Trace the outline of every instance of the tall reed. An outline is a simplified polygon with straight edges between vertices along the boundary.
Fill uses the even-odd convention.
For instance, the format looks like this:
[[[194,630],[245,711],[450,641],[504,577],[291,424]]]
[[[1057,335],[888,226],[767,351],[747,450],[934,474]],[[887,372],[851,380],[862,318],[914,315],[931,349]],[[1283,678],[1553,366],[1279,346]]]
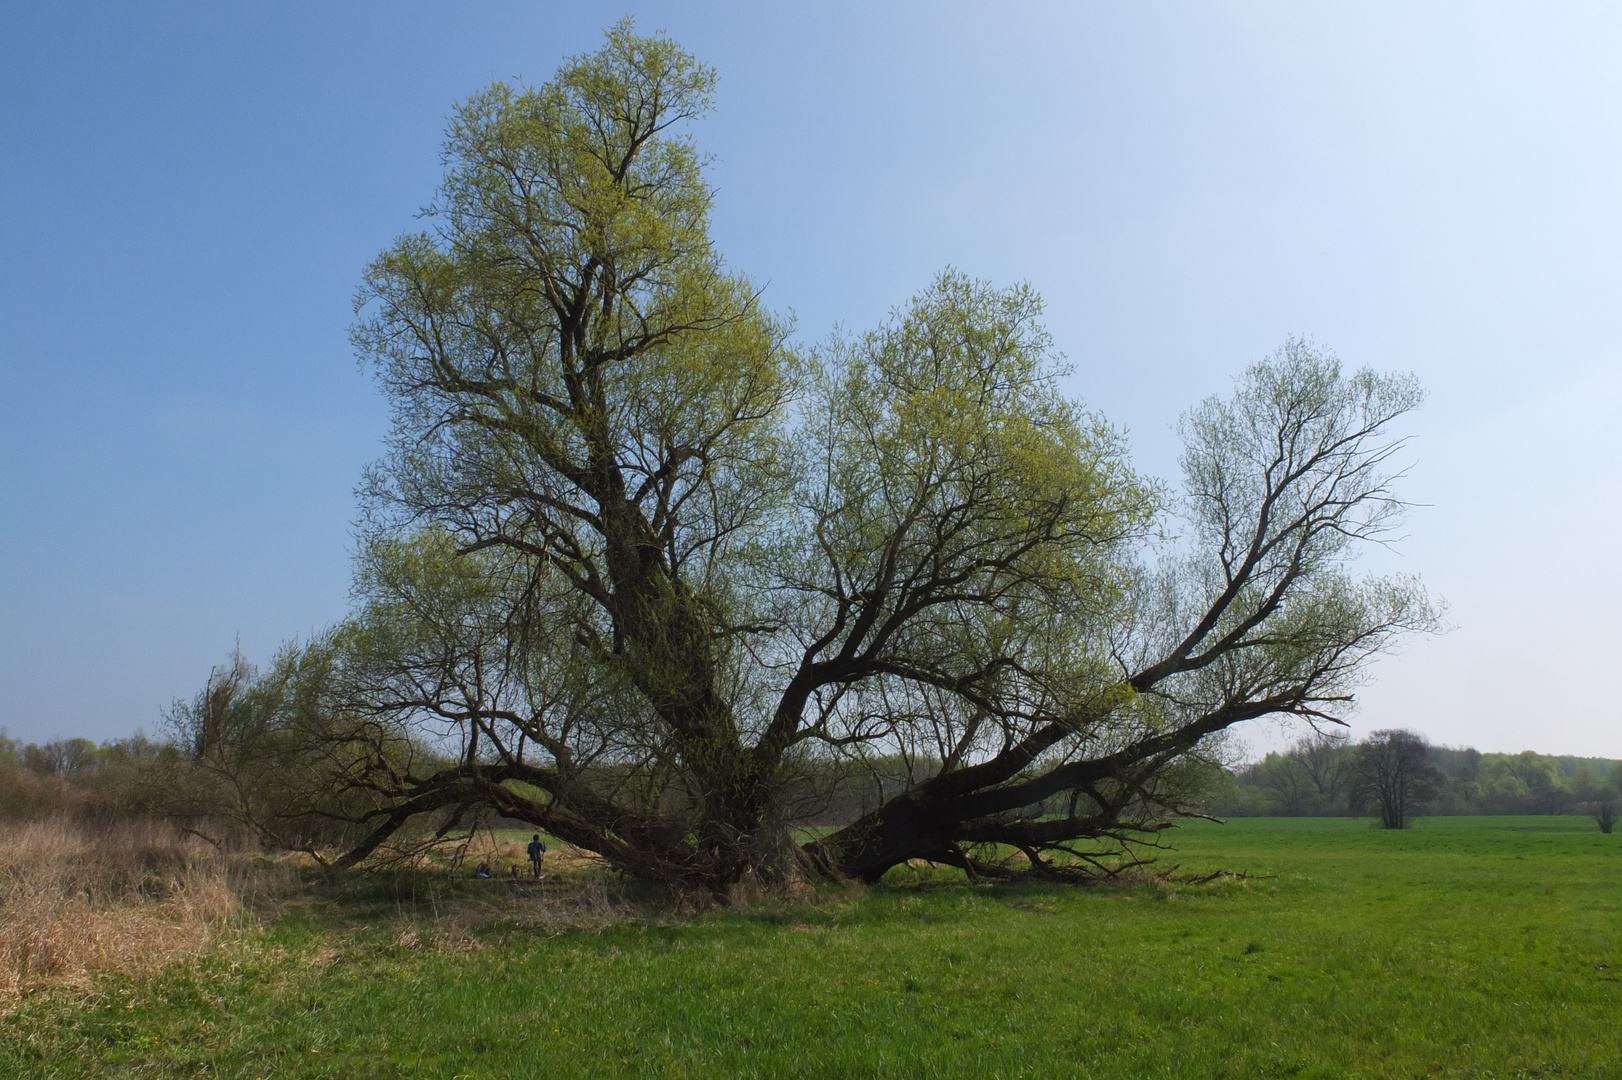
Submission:
[[[0,1007],[43,985],[83,982],[97,972],[117,971],[137,975],[149,974],[180,957],[200,952],[241,911],[240,882],[233,882],[230,856],[207,842],[162,821],[129,821],[101,824],[61,817],[9,826],[0,838]]]

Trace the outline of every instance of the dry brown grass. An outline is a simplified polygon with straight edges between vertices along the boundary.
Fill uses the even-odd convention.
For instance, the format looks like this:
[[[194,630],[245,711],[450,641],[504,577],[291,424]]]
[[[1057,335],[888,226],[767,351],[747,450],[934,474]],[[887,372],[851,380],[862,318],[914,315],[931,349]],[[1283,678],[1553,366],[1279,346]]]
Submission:
[[[428,872],[414,881],[427,887],[397,908],[390,926],[393,945],[436,950],[479,949],[484,939],[599,931],[615,925],[653,921],[661,917],[661,905],[649,902],[637,886],[612,874],[602,857],[555,841],[545,857],[543,879],[533,880],[526,850],[527,838],[516,841],[481,832],[410,860],[398,860],[390,866]],[[476,866],[489,861],[494,878],[482,881],[473,877]]]
[[[81,983],[97,972],[152,973],[176,959],[202,951],[243,907],[229,858],[213,846],[166,823],[143,821],[98,825],[60,818],[12,826],[0,842],[0,1009],[31,991],[52,984]]]
[[[30,993],[52,987],[88,985],[101,972],[147,978],[175,962],[249,935],[297,910],[325,925],[331,941],[346,948],[383,940],[395,947],[441,951],[474,950],[511,938],[600,931],[616,925],[661,923],[712,905],[715,898],[659,898],[612,873],[600,857],[558,843],[547,855],[544,879],[531,880],[523,843],[483,833],[462,843],[397,859],[372,873],[330,874],[301,852],[272,857],[251,851],[232,852],[164,821],[131,821],[103,824],[63,816],[12,826],[0,838],[0,1012],[7,1012]],[[475,865],[490,861],[495,879],[473,879]]]
[[[526,877],[531,873],[526,841],[504,840],[487,832],[479,832],[470,837],[461,847],[460,865],[471,867],[489,859],[498,875],[508,875],[511,870],[518,870],[521,876]],[[545,872],[552,878],[587,873],[594,874],[607,872],[607,863],[601,857],[574,847],[555,843],[544,857]]]
[[[579,932],[592,933],[627,924],[658,922],[665,913],[662,909],[628,895],[619,884],[602,875],[592,875],[579,880],[513,887],[498,880],[484,896],[460,895],[400,909],[389,923],[390,943],[398,947],[436,951],[477,951],[493,943]]]

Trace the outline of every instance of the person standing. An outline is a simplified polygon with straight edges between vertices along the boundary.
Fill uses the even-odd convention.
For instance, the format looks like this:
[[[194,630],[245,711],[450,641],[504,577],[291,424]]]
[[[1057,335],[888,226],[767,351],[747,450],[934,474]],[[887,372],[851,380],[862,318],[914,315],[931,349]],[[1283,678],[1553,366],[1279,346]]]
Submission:
[[[536,880],[541,877],[543,857],[547,850],[545,843],[541,839],[540,834],[534,834],[533,838],[527,848],[529,858],[532,864],[533,875]]]

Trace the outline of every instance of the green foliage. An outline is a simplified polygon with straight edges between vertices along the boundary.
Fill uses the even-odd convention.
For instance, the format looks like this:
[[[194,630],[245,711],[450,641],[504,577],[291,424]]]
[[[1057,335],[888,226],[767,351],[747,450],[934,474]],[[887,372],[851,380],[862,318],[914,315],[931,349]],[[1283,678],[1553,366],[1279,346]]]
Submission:
[[[444,178],[422,231],[401,238],[368,268],[353,338],[394,407],[389,453],[368,475],[357,615],[333,634],[325,739],[374,749],[373,761],[343,759],[343,783],[376,796],[367,837],[343,857],[352,864],[408,820],[474,806],[534,822],[644,878],[720,892],[743,878],[813,872],[870,879],[913,856],[945,854],[973,872],[971,849],[1053,852],[1157,830],[1211,779],[1207,763],[1228,726],[1263,715],[1331,716],[1349,700],[1365,660],[1397,635],[1434,626],[1435,613],[1414,581],[1353,580],[1342,565],[1355,542],[1385,536],[1402,511],[1386,468],[1403,443],[1388,428],[1422,398],[1411,377],[1345,371],[1329,352],[1295,339],[1187,417],[1184,505],[1131,469],[1121,434],[1058,389],[1067,368],[1040,322],[1041,300],[1027,284],[1000,288],[947,269],[877,328],[801,352],[746,278],[728,269],[708,236],[713,193],[685,126],[709,110],[716,76],[664,36],[638,37],[627,21],[539,88],[495,84],[458,107],[446,133]],[[849,805],[848,765],[867,767],[885,802],[795,853],[788,825]],[[1175,509],[1195,527],[1186,545],[1154,546]],[[906,786],[886,787],[892,761],[906,762]]]
[[[1210,787],[1225,731],[1259,716],[1331,719],[1347,707],[1368,659],[1401,635],[1435,627],[1437,613],[1414,580],[1353,579],[1346,564],[1355,544],[1387,536],[1404,507],[1390,487],[1403,441],[1392,426],[1422,399],[1411,377],[1345,369],[1328,350],[1294,339],[1186,416],[1182,498],[1133,471],[1120,433],[1059,390],[1066,366],[1040,322],[1041,300],[1027,284],[999,287],[947,269],[876,328],[802,351],[747,278],[728,268],[708,235],[714,193],[686,126],[710,109],[716,75],[662,34],[639,37],[627,20],[537,88],[497,83],[458,106],[446,132],[443,179],[421,230],[399,238],[368,267],[352,338],[393,407],[387,455],[368,473],[355,616],[254,674],[237,658],[173,715],[203,785],[194,801],[283,846],[344,837],[343,867],[358,864],[403,829],[447,827],[481,815],[528,821],[647,881],[720,895],[744,881],[811,875],[872,880],[914,858],[945,859],[973,874],[1011,875],[1010,850],[1032,874],[1062,875],[1166,824]],[[806,845],[794,844],[793,823],[828,820],[836,805],[856,815]]]
[[[360,834],[358,822],[377,800],[353,779],[357,772],[377,763],[386,768],[398,760],[402,746],[379,738],[330,710],[340,636],[329,634],[304,644],[290,642],[278,653],[268,671],[259,672],[237,652],[190,701],[176,701],[167,716],[174,765],[165,773],[167,784],[146,810],[183,819],[206,820],[238,830],[268,849],[312,851],[354,843]]]
[[[50,741],[44,744],[25,744],[0,733],[0,819],[38,819],[60,814],[82,817],[130,816],[160,812],[185,772],[179,752],[168,744],[151,741],[143,733],[98,744],[83,738]]]
[[[1426,762],[1436,770],[1431,794],[1418,805],[1422,814],[1556,814],[1586,811],[1605,803],[1622,801],[1622,761],[1562,755],[1485,753],[1469,748],[1428,746]],[[1207,810],[1220,816],[1284,815],[1288,816],[1353,814],[1368,809],[1352,798],[1353,791],[1344,785],[1321,786],[1313,779],[1335,774],[1335,759],[1350,753],[1353,748],[1333,740],[1302,740],[1285,752],[1269,752],[1263,760],[1234,771],[1207,804]]]

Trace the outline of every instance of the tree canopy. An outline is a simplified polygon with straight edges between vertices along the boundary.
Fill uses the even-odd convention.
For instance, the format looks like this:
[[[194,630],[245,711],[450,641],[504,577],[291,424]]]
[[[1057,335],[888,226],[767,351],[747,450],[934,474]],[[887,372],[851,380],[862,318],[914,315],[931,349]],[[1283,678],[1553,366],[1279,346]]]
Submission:
[[[1436,617],[1416,581],[1353,578],[1346,564],[1358,542],[1384,537],[1403,509],[1389,482],[1401,443],[1391,424],[1421,401],[1411,378],[1345,371],[1329,352],[1297,339],[1245,372],[1232,395],[1188,412],[1180,491],[1137,475],[1120,432],[1062,392],[1066,367],[1042,326],[1039,296],[946,269],[880,326],[804,348],[748,279],[727,267],[708,235],[713,194],[687,126],[710,108],[716,75],[663,36],[639,37],[627,22],[540,88],[496,84],[459,107],[448,128],[444,180],[420,232],[403,236],[368,268],[353,339],[394,407],[389,452],[368,474],[356,614],[318,643],[318,700],[300,730],[326,745],[336,801],[363,831],[341,860],[351,866],[423,820],[444,829],[481,812],[529,821],[635,875],[681,888],[724,889],[746,877],[810,872],[872,880],[906,859],[934,859],[977,875],[1083,877],[1182,810],[1199,766],[1233,724],[1270,714],[1333,722],[1349,704],[1365,659]],[[843,806],[846,816],[813,840],[790,828]]]

